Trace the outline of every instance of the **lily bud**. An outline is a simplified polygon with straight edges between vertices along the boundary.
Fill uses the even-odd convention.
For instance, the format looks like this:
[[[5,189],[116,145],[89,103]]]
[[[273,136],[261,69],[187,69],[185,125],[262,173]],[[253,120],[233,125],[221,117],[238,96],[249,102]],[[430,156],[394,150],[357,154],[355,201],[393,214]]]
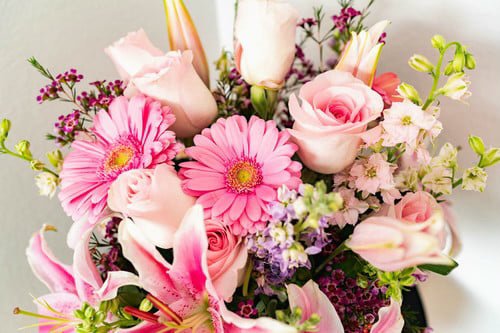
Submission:
[[[415,54],[409,59],[408,63],[410,67],[417,71],[429,73],[430,72],[434,69],[434,65],[424,56],[423,55]]]
[[[204,49],[195,26],[189,13],[185,5],[182,0],[164,0],[164,4],[167,21],[168,37],[171,50],[191,50],[194,56],[193,63],[194,68],[200,77],[208,87],[210,84],[208,63],[206,57]]]
[[[417,90],[411,85],[406,83],[403,83],[398,86],[397,91],[402,97],[409,100],[415,104],[417,105],[421,105],[422,101]]]
[[[17,152],[24,157],[29,158],[33,157],[32,156],[30,149],[30,142],[26,140],[21,140],[14,147]]]
[[[465,64],[465,55],[463,50],[460,46],[456,51],[455,56],[452,62],[452,65],[455,72],[463,72],[463,71]]]
[[[473,55],[469,53],[466,53],[465,56],[465,67],[470,70],[471,70],[475,69],[476,65],[476,63],[475,59]]]
[[[479,164],[479,167],[483,168],[492,166],[500,162],[500,148],[492,148],[487,151],[484,154]]]

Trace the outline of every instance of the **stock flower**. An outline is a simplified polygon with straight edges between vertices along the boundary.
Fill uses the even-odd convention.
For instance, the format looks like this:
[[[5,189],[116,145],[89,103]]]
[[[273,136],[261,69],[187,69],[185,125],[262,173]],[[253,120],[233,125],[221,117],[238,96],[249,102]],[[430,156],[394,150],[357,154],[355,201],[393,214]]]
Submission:
[[[41,318],[39,325],[41,332],[74,332],[74,328],[82,322],[74,316],[73,312],[81,307],[84,302],[96,307],[102,301],[115,298],[120,287],[126,285],[138,285],[138,279],[131,273],[122,271],[108,272],[107,279],[103,281],[99,272],[92,260],[92,256],[89,250],[89,242],[93,230],[89,230],[82,235],[75,249],[72,266],[63,265],[55,256],[45,242],[44,232],[55,229],[50,226],[44,225],[41,230],[32,237],[26,251],[27,259],[34,274],[47,286],[51,293],[36,299],[39,315],[48,317]]]
[[[375,153],[368,157],[367,159],[357,160],[352,167],[350,171],[350,175],[355,178],[355,184],[356,188],[367,193],[374,194],[381,190],[388,190],[394,188],[395,186],[393,175],[396,166],[388,162],[385,156],[379,153]]]
[[[161,164],[152,169],[135,169],[122,173],[112,184],[109,190],[107,202],[110,209],[114,211],[123,213],[126,217],[131,217],[138,226],[156,246],[164,248],[171,248],[174,234],[178,227],[185,213],[194,203],[195,199],[185,194],[182,190],[180,181],[174,168],[166,164]]]
[[[427,168],[426,173],[422,179],[422,183],[426,189],[431,191],[435,193],[441,193],[446,195],[451,194],[453,188],[452,179],[453,173],[451,169],[440,166],[432,166]]]
[[[470,91],[468,90],[470,83],[464,73],[456,73],[451,75],[448,79],[447,83],[440,89],[441,93],[450,98],[456,100],[463,101],[471,95]]]
[[[347,224],[354,225],[358,222],[359,215],[363,213],[369,209],[370,205],[366,201],[360,200],[355,196],[355,192],[353,189],[349,189],[345,187],[340,188],[336,191],[342,196],[343,202],[343,209],[333,214],[332,218],[335,224],[342,228]]]
[[[191,137],[210,124],[217,115],[217,106],[212,94],[196,72],[192,64],[194,54],[190,51],[173,51],[165,54],[153,45],[143,30],[127,34],[128,35],[108,47],[105,51],[114,63],[122,79],[128,83],[125,95],[129,97],[134,96],[140,93],[151,97],[170,107],[176,118],[175,122],[172,126],[172,130],[180,137]]]
[[[57,190],[58,184],[59,186],[59,181],[58,177],[51,173],[47,172],[42,172],[35,176],[35,180],[36,184],[39,189],[39,194],[43,196],[48,196],[46,197],[52,198],[55,194]]]
[[[409,101],[405,100],[406,101],[393,103],[390,109],[384,111],[384,119],[381,124],[385,132],[383,136],[385,146],[394,146],[399,143],[405,143],[409,145],[413,148],[417,146],[419,137],[422,131],[431,131],[438,121],[430,114],[426,112],[416,105]]]
[[[210,219],[205,221],[206,232],[208,241],[207,262],[209,274],[215,289],[220,297],[227,301],[229,301],[242,279],[248,255],[247,249],[242,238],[236,236],[231,233],[230,229],[219,220],[215,219]]]
[[[148,298],[159,311],[155,314],[129,307],[125,307],[125,311],[136,317],[145,320],[140,324],[127,330],[127,332],[155,332],[166,331],[246,333],[269,333],[273,332],[292,333],[297,333],[296,329],[272,319],[264,317],[256,319],[243,318],[227,310],[225,303],[217,294],[213,286],[208,272],[207,259],[208,243],[203,218],[203,211],[201,205],[196,205],[187,212],[175,237],[173,251],[173,264],[168,263],[133,223],[128,220],[121,222],[119,229],[119,239],[122,246],[124,255],[134,266],[137,272],[142,288],[149,292]]]
[[[153,168],[160,163],[171,163],[179,149],[179,145],[175,142],[175,134],[167,128],[176,120],[169,108],[140,95],[129,100],[124,97],[117,97],[109,107],[109,112],[102,110],[96,114],[91,132],[95,138],[91,141],[86,139],[75,140],[72,145],[72,149],[65,159],[60,175],[61,187],[59,198],[66,213],[72,217],[75,222],[69,236],[69,244],[75,244],[81,230],[88,229],[106,212],[108,191],[111,185],[120,174],[129,170],[138,169]]]
[[[287,285],[287,291],[291,309],[298,307],[302,310],[302,319],[306,320],[314,314],[318,315],[320,319],[319,323],[316,325],[316,329],[309,332],[326,333],[344,333],[344,329],[341,321],[334,307],[326,295],[319,289],[318,284],[311,280],[309,280],[302,288],[294,284]],[[302,333],[310,333],[306,331]]]
[[[474,191],[483,192],[486,186],[487,174],[484,169],[476,166],[465,170],[463,176],[462,189],[466,190],[470,190]]]
[[[396,271],[424,264],[452,265],[453,261],[441,252],[442,246],[441,237],[445,224],[442,212],[437,211],[426,221],[415,223],[410,223],[386,216],[372,216],[356,226],[353,233],[346,243],[349,248],[378,269],[385,271]]]
[[[301,182],[300,177],[301,164],[291,159],[297,148],[294,144],[289,142],[289,134],[278,130],[274,121],[265,121],[254,116],[248,121],[242,116],[233,116],[226,119],[222,118],[194,138],[194,146],[186,149],[187,155],[195,160],[182,163],[180,173],[183,189],[189,195],[197,197],[197,202],[204,207],[208,218],[220,218],[237,235],[245,235],[263,229],[269,217],[268,204],[276,199],[278,188],[284,185],[291,189],[297,189]]]
[[[311,169],[319,173],[328,174],[340,172],[354,161],[362,142],[362,136],[367,133],[368,124],[379,117],[384,107],[382,97],[365,84],[348,73],[336,70],[332,70],[319,75],[313,80],[303,85],[299,92],[299,97],[302,101],[302,107],[295,95],[291,96],[289,106],[290,112],[295,121],[291,133],[293,140],[299,147],[298,153],[303,163]]]
[[[364,30],[359,33],[353,32],[350,40],[344,50],[335,69],[338,70],[351,73],[365,83],[370,86],[372,85],[381,51],[384,43],[380,42],[380,38],[390,21],[380,21],[368,30]]]
[[[235,61],[237,69],[247,83],[272,89],[280,88],[283,84],[295,57],[295,42],[298,11],[285,1],[275,0],[239,0],[234,33],[235,41]]]

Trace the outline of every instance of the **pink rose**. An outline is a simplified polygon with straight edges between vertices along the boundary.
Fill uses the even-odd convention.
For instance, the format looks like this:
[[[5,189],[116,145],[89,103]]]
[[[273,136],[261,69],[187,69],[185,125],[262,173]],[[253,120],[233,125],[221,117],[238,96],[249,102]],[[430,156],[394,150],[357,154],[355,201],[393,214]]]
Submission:
[[[299,147],[298,154],[305,165],[314,171],[326,174],[336,173],[342,171],[354,161],[362,142],[361,138],[367,131],[368,123],[378,118],[383,110],[384,104],[380,95],[350,73],[333,70],[318,75],[314,80],[307,83],[300,89],[299,97],[302,101],[301,107],[295,95],[291,95],[289,107],[290,112],[295,120],[293,128],[290,132],[294,141]]]
[[[429,220],[436,211],[442,211],[441,207],[432,195],[427,192],[421,191],[414,193],[408,193],[403,197],[399,203],[394,206],[394,213],[396,218],[403,221],[420,223]]]
[[[133,220],[144,233],[156,246],[164,248],[172,248],[174,234],[179,226],[186,211],[195,203],[195,199],[185,194],[182,190],[180,181],[173,167],[165,164],[160,164],[154,169],[139,169],[131,170],[121,174],[112,184],[108,193],[108,206],[114,211],[122,213]]]
[[[120,75],[128,84],[125,95],[131,97],[139,93],[149,96],[171,107],[176,117],[176,121],[171,129],[180,137],[191,137],[209,125],[217,115],[217,105],[210,91],[196,72],[192,64],[193,56],[191,51],[165,53],[153,46],[143,29],[129,34],[112,45],[105,50],[114,63]]]
[[[235,290],[240,283],[243,276],[243,272],[247,261],[247,250],[242,238],[238,237],[231,233],[230,229],[217,219],[205,221],[208,244],[207,260],[209,273],[218,295],[227,301],[230,301]]]
[[[391,217],[381,216],[370,217],[356,226],[353,233],[350,238],[346,243],[349,248],[371,264],[380,269],[386,271],[395,271],[424,264],[449,265],[453,264],[452,260],[441,252],[442,247],[440,237],[442,231],[445,223],[442,212],[438,211],[427,220],[417,223],[409,223]]]

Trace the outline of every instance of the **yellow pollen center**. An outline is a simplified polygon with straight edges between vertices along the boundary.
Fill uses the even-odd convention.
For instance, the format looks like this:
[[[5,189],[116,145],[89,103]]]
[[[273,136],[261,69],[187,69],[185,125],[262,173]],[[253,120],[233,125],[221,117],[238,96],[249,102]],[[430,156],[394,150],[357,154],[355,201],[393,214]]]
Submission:
[[[251,160],[241,160],[236,162],[227,170],[226,177],[226,184],[229,188],[235,192],[240,193],[247,193],[251,191],[255,186],[259,185],[262,181],[262,176],[259,165],[255,162]]]
[[[118,146],[109,154],[107,159],[105,163],[104,169],[109,172],[110,171],[115,171],[127,166],[130,161],[134,155],[134,151],[131,147],[125,146]]]
[[[411,116],[404,116],[401,120],[401,121],[404,126],[408,126],[412,124],[412,121]]]

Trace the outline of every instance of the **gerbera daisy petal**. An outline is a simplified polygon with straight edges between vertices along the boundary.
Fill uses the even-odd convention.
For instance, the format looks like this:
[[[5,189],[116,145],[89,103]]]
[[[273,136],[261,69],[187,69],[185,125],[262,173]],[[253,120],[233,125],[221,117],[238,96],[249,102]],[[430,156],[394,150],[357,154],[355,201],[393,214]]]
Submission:
[[[277,190],[283,184],[291,185],[290,189],[297,189],[300,184],[301,163],[293,162],[291,158],[298,148],[292,143],[288,142],[289,136],[281,134],[273,121],[266,121],[254,116],[248,122],[243,116],[233,116],[226,119],[221,118],[208,129],[202,131],[194,140],[195,146],[186,149],[186,154],[194,160],[181,163],[180,175],[185,193],[199,197],[197,202],[204,206],[207,216],[220,218],[224,224],[230,226],[233,233],[239,235],[253,233],[265,227],[269,215],[267,211],[269,203],[277,197]]]
[[[171,163],[169,159],[174,158],[180,147],[175,141],[175,134],[167,130],[172,121],[173,115],[169,114],[169,109],[146,97],[139,95],[129,100],[125,97],[116,98],[109,107],[110,111],[102,110],[97,113],[94,119],[94,125],[90,134],[95,137],[95,141],[76,140],[72,145],[72,150],[65,159],[60,176],[61,180],[61,190],[59,194],[59,198],[65,211],[75,220],[86,216],[90,223],[95,223],[106,208],[107,194],[112,182],[122,173],[131,169],[144,168],[153,168],[160,163]]]

